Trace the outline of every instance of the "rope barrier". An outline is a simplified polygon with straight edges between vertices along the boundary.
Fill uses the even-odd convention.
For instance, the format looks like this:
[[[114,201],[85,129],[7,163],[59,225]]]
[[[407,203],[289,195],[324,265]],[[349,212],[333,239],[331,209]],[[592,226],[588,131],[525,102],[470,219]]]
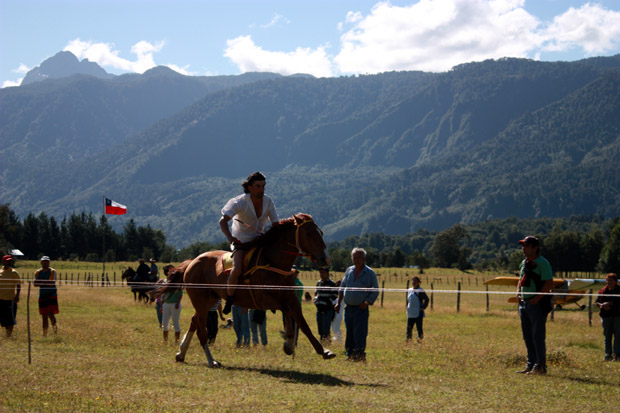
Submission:
[[[207,289],[225,289],[228,285],[224,284],[180,283],[167,283],[163,284],[143,283],[134,282],[129,286],[121,282],[110,282],[108,286],[99,288],[109,289],[114,288],[118,289],[121,288],[125,289],[129,287],[138,289],[156,288],[167,286],[176,288]],[[341,287],[301,286],[261,285],[249,285],[240,284],[235,287],[238,290],[272,290],[315,291],[339,291]],[[414,292],[420,292],[446,294],[468,294],[501,295],[516,295],[516,290],[512,291],[459,290],[433,289],[415,289]],[[523,292],[523,294],[541,295],[562,296],[598,297],[598,292],[594,293],[581,293],[574,291],[567,291],[565,292],[549,292],[545,293],[541,292]],[[347,290],[353,291],[368,292],[407,293],[410,289],[404,288],[373,288],[347,287]],[[85,285],[75,285],[63,283],[61,286],[55,286],[59,289],[91,289],[96,287]],[[620,297],[620,294],[606,294],[605,297]],[[32,280],[24,279],[25,283]],[[5,287],[0,287],[0,289],[9,289]]]

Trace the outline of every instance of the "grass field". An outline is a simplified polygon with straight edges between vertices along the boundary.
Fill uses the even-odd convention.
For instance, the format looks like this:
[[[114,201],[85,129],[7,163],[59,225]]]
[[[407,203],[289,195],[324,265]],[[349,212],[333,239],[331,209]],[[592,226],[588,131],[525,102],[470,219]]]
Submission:
[[[620,363],[603,362],[603,337],[598,314],[593,314],[591,327],[588,322],[588,312],[570,308],[554,313],[554,321],[548,322],[547,341],[549,373],[546,377],[525,377],[514,372],[524,365],[525,352],[515,306],[507,303],[507,295],[490,295],[490,311],[486,311],[486,295],[471,293],[483,291],[482,281],[493,275],[455,273],[430,269],[424,277],[422,287],[428,289],[434,283],[433,309],[426,312],[424,342],[405,343],[405,293],[388,289],[404,289],[406,285],[404,270],[389,270],[380,277],[387,290],[371,310],[366,364],[345,361],[342,343],[334,343],[329,347],[338,354],[334,360],[324,360],[313,352],[308,341],[301,336],[295,358],[284,355],[280,336],[281,318],[280,313],[267,315],[269,345],[237,349],[233,330],[220,330],[212,351],[224,368],[210,369],[195,337],[184,363],[175,363],[176,345],[163,342],[153,306],[135,303],[127,286],[91,287],[63,282],[59,287],[59,335],[43,338],[36,302],[37,288],[32,289],[30,301],[32,344],[32,364],[28,364],[28,341],[26,323],[27,285],[22,292],[17,325],[12,339],[0,338],[0,411],[203,411],[211,408],[220,411],[423,411],[503,411],[543,410],[555,412],[576,411],[614,411],[618,409],[617,395],[620,385]],[[184,298],[181,324],[184,332],[193,312],[188,299]],[[315,333],[314,305],[303,303],[304,315]],[[456,312],[456,294],[440,291],[456,289],[456,281],[461,281],[460,312]],[[37,263],[23,263],[18,270],[25,279]],[[318,274],[302,274],[304,285],[314,287]],[[73,272],[100,271],[100,267],[87,268],[83,265]],[[51,263],[62,272],[64,263]]]

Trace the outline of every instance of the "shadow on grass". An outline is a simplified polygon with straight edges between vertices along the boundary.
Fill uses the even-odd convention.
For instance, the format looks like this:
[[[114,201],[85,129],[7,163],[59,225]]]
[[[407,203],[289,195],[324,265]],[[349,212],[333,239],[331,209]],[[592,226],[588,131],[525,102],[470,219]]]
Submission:
[[[620,383],[616,380],[607,380],[603,378],[591,377],[586,376],[576,377],[567,376],[566,378],[573,381],[584,384],[600,385],[620,387]]]
[[[343,380],[327,374],[319,374],[290,370],[286,370],[267,368],[239,367],[223,367],[223,369],[231,371],[236,371],[255,372],[271,376],[275,378],[281,378],[294,383],[313,384],[329,386],[353,386],[358,384],[354,382]],[[378,387],[383,385],[371,384],[359,384],[362,385],[372,387]]]

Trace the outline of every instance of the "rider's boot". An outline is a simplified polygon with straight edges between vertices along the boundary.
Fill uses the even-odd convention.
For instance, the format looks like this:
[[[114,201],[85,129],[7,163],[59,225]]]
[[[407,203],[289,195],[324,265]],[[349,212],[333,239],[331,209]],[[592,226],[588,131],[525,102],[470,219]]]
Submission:
[[[227,295],[226,299],[226,303],[224,309],[222,310],[223,314],[228,314],[231,312],[233,301],[233,296],[231,295]]]
[[[180,339],[180,334],[182,333],[178,332],[175,332],[175,343],[178,343]]]
[[[169,332],[167,331],[163,331],[163,337],[164,341],[168,341],[168,336]]]

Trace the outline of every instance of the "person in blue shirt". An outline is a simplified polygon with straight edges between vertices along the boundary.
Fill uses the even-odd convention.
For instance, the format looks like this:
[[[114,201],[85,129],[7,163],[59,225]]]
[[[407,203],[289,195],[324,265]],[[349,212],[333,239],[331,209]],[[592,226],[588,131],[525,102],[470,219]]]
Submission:
[[[366,342],[368,331],[369,308],[375,301],[379,295],[377,277],[374,271],[366,265],[366,251],[361,248],[354,248],[350,254],[354,265],[349,267],[346,271],[339,290],[338,301],[334,308],[337,313],[341,310],[342,303],[346,304],[344,315],[346,331],[345,346],[348,361],[366,361]]]
[[[421,281],[419,277],[413,276],[412,283],[413,287],[408,290],[407,297],[407,314],[408,320],[406,333],[407,341],[411,341],[413,326],[415,325],[417,329],[418,341],[422,340],[424,336],[423,329],[423,319],[425,316],[424,310],[428,307],[429,299],[425,291],[420,286]]]

